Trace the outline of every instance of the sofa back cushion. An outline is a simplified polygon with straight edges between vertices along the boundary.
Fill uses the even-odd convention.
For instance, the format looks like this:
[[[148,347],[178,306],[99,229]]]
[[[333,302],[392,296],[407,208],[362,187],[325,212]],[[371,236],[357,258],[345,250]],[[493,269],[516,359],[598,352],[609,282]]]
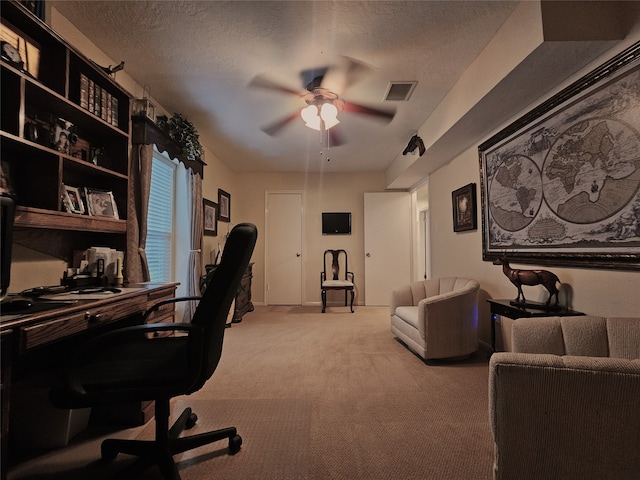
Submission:
[[[478,282],[472,279],[461,277],[443,277],[441,278],[435,278],[411,283],[411,288],[414,305],[417,305],[421,299],[432,297],[450,292],[462,290],[466,288],[475,286]]]
[[[520,319],[514,322],[512,330],[512,344],[514,352],[578,356],[607,357],[630,359],[640,358],[640,318],[627,318],[617,317],[607,318],[595,316],[561,317],[551,317]]]

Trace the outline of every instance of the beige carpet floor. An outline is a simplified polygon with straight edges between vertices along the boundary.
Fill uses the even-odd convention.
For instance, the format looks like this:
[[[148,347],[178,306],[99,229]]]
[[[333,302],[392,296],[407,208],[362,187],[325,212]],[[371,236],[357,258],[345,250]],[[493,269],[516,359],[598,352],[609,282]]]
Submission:
[[[226,332],[223,357],[215,374],[200,391],[172,402],[175,416],[190,405],[200,418],[189,434],[234,425],[243,439],[242,450],[234,456],[226,455],[226,441],[207,446],[177,456],[182,479],[292,480],[297,479],[387,480],[391,479],[480,480],[492,478],[493,451],[487,409],[488,357],[484,351],[460,362],[425,362],[413,354],[390,334],[387,307],[358,307],[353,315],[343,307],[329,307],[324,315],[315,307],[259,307]],[[8,479],[105,480],[132,460],[122,454],[108,466],[98,461],[100,441],[108,436],[126,438],[153,438],[154,427],[152,421],[144,426],[114,432],[92,426],[72,440],[68,447],[33,454],[12,469]],[[158,470],[150,469],[143,479],[160,478]]]

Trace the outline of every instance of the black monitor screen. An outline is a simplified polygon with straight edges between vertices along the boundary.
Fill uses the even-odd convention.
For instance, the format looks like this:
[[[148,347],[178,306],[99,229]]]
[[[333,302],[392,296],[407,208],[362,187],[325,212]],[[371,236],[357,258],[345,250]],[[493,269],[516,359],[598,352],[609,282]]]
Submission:
[[[351,212],[322,212],[322,231],[323,235],[351,234]]]

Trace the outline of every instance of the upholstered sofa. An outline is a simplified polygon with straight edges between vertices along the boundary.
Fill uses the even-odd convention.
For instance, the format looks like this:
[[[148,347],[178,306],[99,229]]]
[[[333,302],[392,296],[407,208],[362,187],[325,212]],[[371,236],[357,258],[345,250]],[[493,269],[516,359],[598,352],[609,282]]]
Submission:
[[[591,316],[518,319],[512,327],[512,352],[495,353],[490,359],[489,396],[489,415],[495,447],[494,478],[526,480],[553,479],[571,480],[640,479],[640,318],[606,318]]]
[[[414,282],[394,288],[391,293],[390,305],[391,325],[391,332],[411,350],[425,359],[440,359],[466,357],[478,349],[478,304],[479,284],[476,280],[460,277],[443,277]]]

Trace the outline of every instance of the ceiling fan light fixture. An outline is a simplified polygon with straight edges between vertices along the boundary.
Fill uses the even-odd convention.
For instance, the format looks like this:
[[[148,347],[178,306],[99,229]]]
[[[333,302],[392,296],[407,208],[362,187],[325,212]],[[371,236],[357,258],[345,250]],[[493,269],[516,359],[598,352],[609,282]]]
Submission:
[[[314,104],[309,105],[305,108],[301,110],[300,114],[307,127],[316,130],[322,130],[321,122],[324,123],[324,129],[328,130],[341,122],[337,119],[338,109],[333,103],[327,102],[320,105],[320,108]]]

